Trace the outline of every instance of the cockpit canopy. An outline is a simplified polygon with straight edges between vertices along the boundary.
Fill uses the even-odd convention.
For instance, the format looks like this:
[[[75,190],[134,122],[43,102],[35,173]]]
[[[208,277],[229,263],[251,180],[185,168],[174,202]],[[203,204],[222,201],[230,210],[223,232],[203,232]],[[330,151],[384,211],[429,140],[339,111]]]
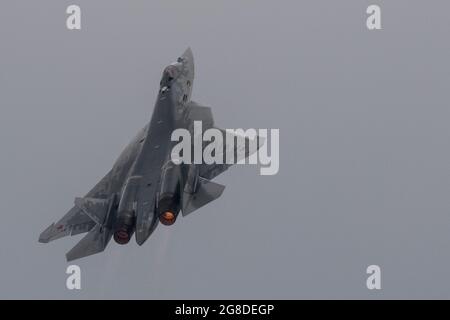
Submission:
[[[171,83],[174,79],[178,77],[179,73],[179,68],[175,65],[169,65],[164,69],[162,78],[160,84],[161,87],[166,87],[170,88]]]

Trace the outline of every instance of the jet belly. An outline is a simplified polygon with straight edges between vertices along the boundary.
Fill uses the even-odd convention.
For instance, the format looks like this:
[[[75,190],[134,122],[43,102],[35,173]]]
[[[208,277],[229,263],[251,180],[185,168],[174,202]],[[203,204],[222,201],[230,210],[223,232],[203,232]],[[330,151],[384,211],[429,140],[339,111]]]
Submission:
[[[133,168],[132,176],[142,176],[140,187],[137,195],[136,212],[136,240],[139,245],[143,244],[156,227],[158,221],[156,213],[157,188],[160,182],[161,173],[161,169],[171,150],[172,143],[170,138],[174,127],[174,115],[175,105],[170,91],[159,94],[155,107],[145,142]]]

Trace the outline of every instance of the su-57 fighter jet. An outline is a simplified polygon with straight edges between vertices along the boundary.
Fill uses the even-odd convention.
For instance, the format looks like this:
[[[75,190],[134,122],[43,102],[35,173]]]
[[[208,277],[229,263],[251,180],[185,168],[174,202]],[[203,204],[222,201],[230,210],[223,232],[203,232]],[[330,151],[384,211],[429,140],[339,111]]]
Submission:
[[[66,255],[67,261],[102,252],[112,237],[119,244],[127,244],[135,232],[136,241],[140,246],[145,242],[160,222],[167,226],[174,223],[180,211],[185,216],[219,197],[225,187],[210,180],[226,170],[232,164],[186,164],[176,164],[171,159],[172,148],[177,142],[171,141],[171,133],[179,127],[194,132],[194,121],[201,121],[203,129],[213,128],[213,120],[211,109],[191,101],[191,95],[194,77],[194,62],[191,50],[187,49],[181,57],[164,69],[156,102],[151,120],[137,135],[123,151],[109,172],[84,197],[75,199],[73,208],[59,221],[50,225],[39,237],[39,242],[46,243],[65,236],[87,233]],[[245,158],[256,151],[246,147],[253,141],[245,137],[245,150],[240,149],[241,158]],[[232,152],[238,154],[239,143],[230,149],[223,143],[222,153]],[[222,131],[225,141],[230,132]]]

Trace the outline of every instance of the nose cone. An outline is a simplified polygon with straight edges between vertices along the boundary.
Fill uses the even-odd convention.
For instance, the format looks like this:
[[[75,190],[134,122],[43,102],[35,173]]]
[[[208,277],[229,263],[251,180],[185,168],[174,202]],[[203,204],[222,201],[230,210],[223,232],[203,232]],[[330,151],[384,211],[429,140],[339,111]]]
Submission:
[[[194,78],[194,59],[192,51],[190,47],[188,47],[182,55],[178,58],[178,62],[182,63],[182,67],[183,71],[182,72],[184,76],[188,80],[192,83]]]
[[[192,62],[193,64],[193,55],[192,51],[190,47],[189,46],[181,56],[180,58],[185,59]]]

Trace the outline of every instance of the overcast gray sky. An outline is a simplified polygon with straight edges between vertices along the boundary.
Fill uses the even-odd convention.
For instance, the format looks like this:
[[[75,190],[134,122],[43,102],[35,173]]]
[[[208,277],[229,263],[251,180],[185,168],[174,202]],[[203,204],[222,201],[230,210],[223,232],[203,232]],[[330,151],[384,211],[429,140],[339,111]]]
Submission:
[[[449,103],[450,57],[448,1],[399,0],[393,1],[332,0],[286,1],[116,1],[39,1],[3,0],[0,6],[0,213],[0,298],[149,298],[153,299],[242,298],[450,298],[450,196],[450,112]],[[122,247],[111,241],[105,252],[76,262],[82,269],[82,291],[67,291],[65,254],[82,236],[62,239],[46,245],[36,242],[41,231],[71,208],[75,196],[83,196],[110,168],[123,147],[151,117],[162,69],[190,46],[197,61],[193,100],[212,107],[217,125],[224,128],[280,128],[280,173],[274,176],[260,176],[258,167],[237,166],[216,179],[227,186],[221,198],[170,227],[160,226],[141,248],[134,242]],[[383,31],[368,31],[365,25],[367,5],[374,3],[381,5]],[[82,6],[82,31],[67,31],[65,8],[72,3]],[[366,287],[366,266],[377,263],[382,269],[382,291],[369,291]]]

